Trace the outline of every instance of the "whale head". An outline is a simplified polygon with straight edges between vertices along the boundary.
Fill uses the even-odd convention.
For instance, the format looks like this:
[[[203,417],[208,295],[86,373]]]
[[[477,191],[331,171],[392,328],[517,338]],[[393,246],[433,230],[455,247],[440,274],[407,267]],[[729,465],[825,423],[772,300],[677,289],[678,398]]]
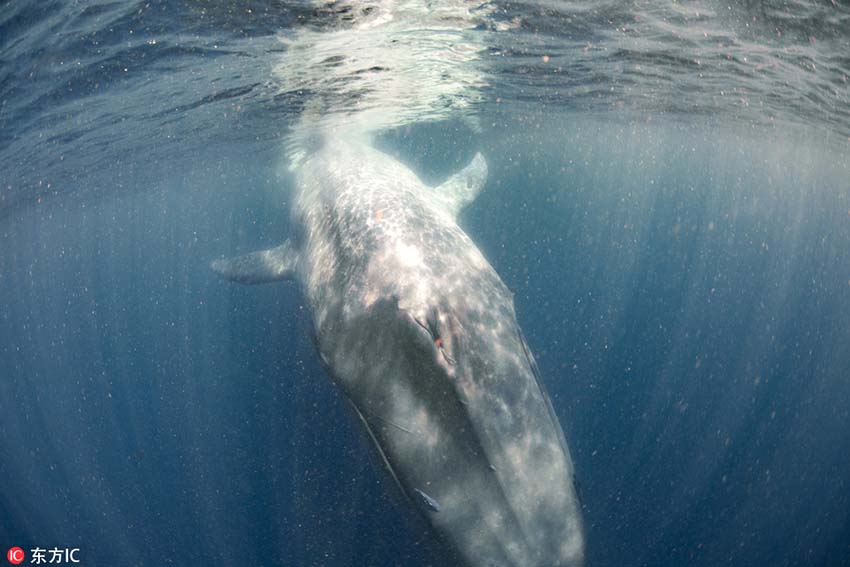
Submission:
[[[394,298],[376,303],[359,322],[366,333],[347,336],[346,344],[333,345],[333,369],[398,486],[456,556],[459,564],[478,567],[575,567],[583,564],[584,546],[581,507],[575,489],[573,464],[559,424],[538,373],[537,366],[515,321],[512,305],[499,293],[478,297],[467,295],[415,307]]]

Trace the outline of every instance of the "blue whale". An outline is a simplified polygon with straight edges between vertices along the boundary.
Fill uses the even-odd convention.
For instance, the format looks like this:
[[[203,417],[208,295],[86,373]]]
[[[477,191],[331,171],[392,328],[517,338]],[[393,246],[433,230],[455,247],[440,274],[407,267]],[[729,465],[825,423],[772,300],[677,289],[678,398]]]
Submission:
[[[228,280],[251,284],[291,279],[298,283],[311,309],[319,354],[332,379],[345,393],[396,483],[441,539],[468,567],[574,567],[584,564],[584,536],[581,507],[573,486],[574,468],[565,438],[516,319],[512,295],[474,243],[457,224],[457,214],[479,194],[487,178],[487,163],[481,154],[437,188],[427,186],[404,164],[375,148],[368,140],[331,138],[296,167],[292,212],[293,237],[275,248],[213,262],[213,269]]]

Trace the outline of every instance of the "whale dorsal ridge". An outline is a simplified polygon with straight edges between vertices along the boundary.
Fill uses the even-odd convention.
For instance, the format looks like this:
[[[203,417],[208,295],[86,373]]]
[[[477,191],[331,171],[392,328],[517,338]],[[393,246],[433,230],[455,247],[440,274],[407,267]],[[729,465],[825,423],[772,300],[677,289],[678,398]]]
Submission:
[[[283,244],[274,248],[254,252],[233,258],[219,259],[212,262],[212,269],[225,279],[245,284],[257,284],[274,282],[294,278],[298,255],[290,241],[286,240]]]
[[[481,191],[486,181],[488,169],[486,161],[481,153],[477,153],[470,163],[459,172],[455,174],[443,183],[435,188],[436,194],[448,211],[456,217],[462,209],[471,203]]]

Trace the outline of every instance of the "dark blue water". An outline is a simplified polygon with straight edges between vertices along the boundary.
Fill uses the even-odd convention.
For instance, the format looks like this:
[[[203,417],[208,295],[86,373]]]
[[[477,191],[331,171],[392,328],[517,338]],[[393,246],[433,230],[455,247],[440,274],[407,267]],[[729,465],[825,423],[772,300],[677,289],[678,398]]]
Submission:
[[[384,136],[380,143],[432,182],[446,176],[479,148],[489,158],[490,176],[485,192],[462,216],[462,224],[513,291],[520,323],[540,366],[576,462],[587,524],[588,565],[850,565],[850,185],[847,5],[829,2],[760,6],[598,4],[501,6],[492,21],[517,23],[487,51],[485,99],[474,106],[478,131],[462,121],[407,125]],[[278,35],[308,24],[320,30],[341,15],[304,4],[251,3],[239,8],[191,2],[98,4],[6,2],[0,13],[0,547],[79,547],[87,565],[444,565],[440,550],[386,477],[349,409],[320,368],[302,295],[292,284],[237,288],[212,277],[210,259],[277,244],[288,234],[286,192],[292,180],[280,162],[284,137],[312,93],[289,91],[274,76],[275,59],[287,55]]]

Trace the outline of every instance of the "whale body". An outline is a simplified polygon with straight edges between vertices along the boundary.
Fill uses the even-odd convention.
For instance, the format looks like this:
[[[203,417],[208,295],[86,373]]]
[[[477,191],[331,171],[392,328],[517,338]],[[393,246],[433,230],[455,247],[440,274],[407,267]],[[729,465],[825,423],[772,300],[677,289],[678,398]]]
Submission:
[[[291,212],[294,236],[275,248],[213,263],[214,270],[227,279],[249,284],[295,279],[306,296],[311,311],[319,354],[328,373],[349,399],[389,471],[404,494],[463,565],[474,567],[547,567],[583,565],[584,547],[581,507],[574,488],[574,469],[565,438],[516,319],[512,295],[476,246],[457,224],[457,214],[481,191],[487,176],[486,160],[478,153],[466,167],[435,188],[425,185],[408,167],[363,140],[331,139],[300,164],[295,174],[295,194]]]

